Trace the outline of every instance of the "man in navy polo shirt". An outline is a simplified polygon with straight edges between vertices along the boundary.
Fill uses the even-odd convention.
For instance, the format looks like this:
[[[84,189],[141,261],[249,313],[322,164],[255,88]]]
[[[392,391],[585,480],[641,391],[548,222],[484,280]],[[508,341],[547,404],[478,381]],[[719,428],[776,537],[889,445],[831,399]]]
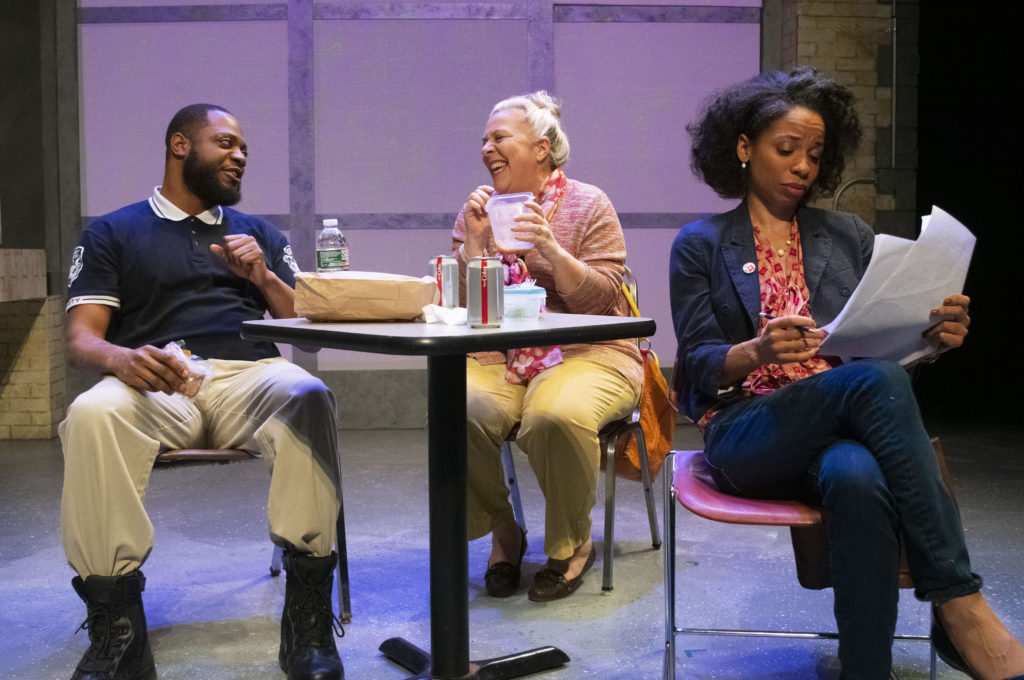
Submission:
[[[262,318],[268,310],[275,318],[294,317],[294,272],[298,270],[285,237],[267,223],[227,207],[238,202],[248,152],[238,121],[221,107],[199,103],[179,110],[167,128],[164,180],[150,198],[97,219],[85,231],[73,254],[67,306],[70,362],[103,375],[97,384],[74,401],[60,430],[66,465],[61,514],[63,544],[69,564],[77,573],[72,585],[87,605],[90,644],[72,679],[134,680],[156,678],[141,597],[146,582],[140,568],[153,547],[153,528],[142,502],[155,457],[163,449],[200,447],[239,448],[258,453],[272,463],[268,508],[270,538],[285,549],[287,577],[279,661],[291,680],[337,680],[345,676],[332,631],[332,576],[337,557],[332,551],[339,504],[336,407],[334,397],[321,381],[280,357],[273,344],[243,341],[239,334],[242,321]],[[196,387],[194,361],[164,348],[179,339],[213,371]]]

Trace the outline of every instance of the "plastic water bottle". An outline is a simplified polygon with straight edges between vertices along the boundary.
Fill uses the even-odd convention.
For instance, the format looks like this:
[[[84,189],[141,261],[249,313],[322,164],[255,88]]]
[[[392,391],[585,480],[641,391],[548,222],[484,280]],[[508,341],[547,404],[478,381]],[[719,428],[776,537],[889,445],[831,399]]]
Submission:
[[[322,273],[349,270],[349,255],[346,236],[337,228],[338,220],[333,218],[323,219],[323,228],[317,237],[316,248],[317,272]]]

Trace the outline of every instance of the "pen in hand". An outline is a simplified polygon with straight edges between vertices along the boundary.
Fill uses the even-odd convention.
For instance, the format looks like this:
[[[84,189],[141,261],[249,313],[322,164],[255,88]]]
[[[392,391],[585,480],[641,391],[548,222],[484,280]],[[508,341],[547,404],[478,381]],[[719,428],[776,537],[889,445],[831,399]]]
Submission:
[[[801,334],[818,331],[817,329],[811,327],[798,325],[794,326]],[[760,312],[759,316],[769,321],[774,320],[776,316],[766,312]]]

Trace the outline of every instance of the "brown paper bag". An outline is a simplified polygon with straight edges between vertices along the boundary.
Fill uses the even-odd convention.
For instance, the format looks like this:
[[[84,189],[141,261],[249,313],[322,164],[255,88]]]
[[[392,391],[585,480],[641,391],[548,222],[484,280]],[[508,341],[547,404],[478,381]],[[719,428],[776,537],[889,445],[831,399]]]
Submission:
[[[371,272],[346,271],[327,273],[296,273],[295,312],[311,321],[356,321],[411,320],[421,315],[423,306],[437,302],[439,293],[435,280],[429,276],[418,278],[409,276]]]

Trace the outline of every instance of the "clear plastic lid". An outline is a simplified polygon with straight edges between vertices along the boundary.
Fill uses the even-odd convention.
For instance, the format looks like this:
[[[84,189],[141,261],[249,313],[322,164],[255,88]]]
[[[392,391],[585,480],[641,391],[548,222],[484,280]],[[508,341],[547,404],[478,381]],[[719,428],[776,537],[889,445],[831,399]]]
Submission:
[[[533,193],[526,192],[524,193],[517,193],[501,195],[496,194],[492,195],[485,206],[485,208],[489,213],[492,209],[492,206],[500,206],[517,203],[524,203],[534,199]]]
[[[504,291],[505,295],[524,295],[547,294],[544,288],[537,286],[526,287],[516,286],[505,286]]]

